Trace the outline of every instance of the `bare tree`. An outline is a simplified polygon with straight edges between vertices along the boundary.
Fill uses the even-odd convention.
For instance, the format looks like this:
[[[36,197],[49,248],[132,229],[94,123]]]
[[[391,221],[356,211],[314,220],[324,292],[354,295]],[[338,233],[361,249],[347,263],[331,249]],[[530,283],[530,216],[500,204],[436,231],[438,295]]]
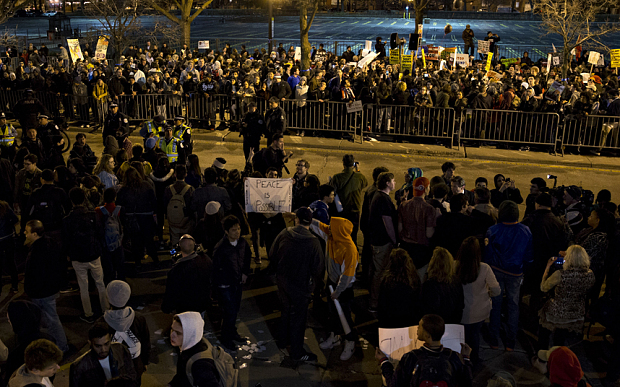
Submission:
[[[114,56],[117,64],[123,51],[131,45],[139,34],[140,30],[140,0],[103,0],[91,2],[90,8],[86,13],[99,21],[102,28],[102,34],[110,37],[110,42],[114,48]]]
[[[410,4],[410,8],[412,7],[414,8],[415,16],[416,27],[421,24],[423,24],[424,14],[429,4],[429,0],[414,0],[409,3]]]
[[[12,14],[15,11],[25,7],[31,0],[0,0],[0,24],[4,23]]]
[[[171,47],[180,46],[183,37],[181,27],[177,24],[171,23],[165,20],[157,20],[153,27],[144,30],[144,36],[148,38],[152,43],[161,47],[160,43],[167,43]]]
[[[311,47],[308,35],[315,16],[317,12],[320,0],[300,0],[298,4],[300,8],[300,30],[301,52],[301,71],[306,70],[310,68],[310,59]],[[310,11],[311,13],[310,17],[307,16]]]
[[[595,3],[587,0],[566,0],[562,1],[550,0],[537,0],[533,6],[541,13],[542,21],[541,27],[545,29],[548,34],[558,34],[563,38],[562,65],[562,72],[564,79],[568,72],[572,58],[571,51],[578,46],[586,44],[608,48],[601,40],[606,36],[620,30],[620,26],[608,22],[602,23],[594,23],[598,13],[602,13],[607,9],[616,5],[616,0],[601,0]]]
[[[147,0],[147,3],[164,16],[174,23],[180,26],[182,31],[183,43],[189,46],[190,44],[190,39],[191,25],[195,18],[211,4],[213,0]],[[171,7],[173,6],[179,10],[181,14],[177,16],[171,12]],[[197,4],[201,1],[203,1],[202,5],[199,6],[192,15],[195,2]]]

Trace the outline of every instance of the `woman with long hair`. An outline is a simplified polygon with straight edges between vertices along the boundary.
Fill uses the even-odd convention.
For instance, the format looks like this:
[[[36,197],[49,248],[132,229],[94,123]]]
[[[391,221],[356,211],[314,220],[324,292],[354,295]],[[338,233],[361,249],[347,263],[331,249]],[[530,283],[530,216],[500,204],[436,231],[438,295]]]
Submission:
[[[188,155],[187,168],[187,175],[185,179],[185,182],[190,185],[197,189],[204,183],[202,168],[200,167],[200,163],[198,155],[194,154]]]
[[[422,316],[420,308],[420,293],[421,283],[415,266],[409,254],[403,249],[397,248],[391,251],[389,262],[383,275],[379,292],[378,311],[379,326],[383,328],[398,328],[416,325]]]
[[[482,254],[479,241],[476,237],[472,236],[465,239],[462,244],[457,255],[456,276],[462,285],[464,297],[464,304],[463,315],[461,321],[465,328],[465,342],[472,348],[471,359],[476,363],[479,359],[480,330],[484,321],[489,317],[492,307],[492,302],[491,297],[497,296],[501,293],[501,289],[497,280],[490,266],[481,262]]]
[[[428,266],[427,277],[421,288],[422,314],[436,314],[442,317],[446,324],[460,324],[462,318],[464,306],[464,301],[463,288],[455,275],[455,267],[454,260],[449,251],[441,247],[436,247]]]
[[[104,185],[105,189],[110,188],[114,188],[119,185],[119,181],[114,172],[115,162],[114,157],[108,154],[103,154],[99,159],[93,171],[93,175],[97,176]]]
[[[538,314],[540,318],[539,322],[538,349],[547,350],[550,346],[550,337],[553,332],[553,345],[562,346],[567,336],[571,332],[581,334],[586,312],[586,297],[590,288],[595,284],[595,275],[591,269],[591,261],[585,249],[578,245],[573,245],[567,249],[563,264],[550,275],[551,268],[556,263],[557,257],[549,258],[540,286],[542,292],[548,292],[555,288],[552,298],[548,300]]]
[[[149,184],[143,180],[141,174],[135,168],[131,167],[125,172],[122,186],[118,193],[116,204],[124,207],[125,211],[123,222],[124,229],[131,241],[131,245],[132,253],[137,271],[141,266],[141,261],[144,255],[145,248],[155,264],[159,265],[159,260],[157,254],[157,245],[153,242],[155,234],[155,212],[157,203],[155,192]]]

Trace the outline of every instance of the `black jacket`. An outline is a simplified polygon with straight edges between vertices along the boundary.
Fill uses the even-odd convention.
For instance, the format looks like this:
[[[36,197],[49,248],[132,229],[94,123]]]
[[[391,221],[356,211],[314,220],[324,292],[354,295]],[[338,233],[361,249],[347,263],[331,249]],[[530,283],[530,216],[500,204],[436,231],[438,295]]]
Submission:
[[[213,258],[213,275],[214,285],[218,286],[223,285],[228,286],[241,284],[242,274],[249,275],[252,253],[249,245],[244,238],[239,238],[236,247],[232,245],[225,235],[217,244],[214,249]]]
[[[207,387],[219,387],[219,381],[220,377],[213,360],[209,359],[199,359],[192,364],[192,376],[194,380],[194,386]],[[199,343],[192,347],[181,352],[177,362],[177,373],[169,383],[170,387],[192,387],[187,378],[186,367],[189,360],[194,354],[208,350],[211,350],[211,346],[203,338]]]
[[[274,109],[269,109],[265,114],[265,125],[267,133],[275,134],[276,133],[284,133],[286,129],[286,115],[284,111],[281,107],[278,107]]]
[[[464,295],[462,285],[457,281],[449,284],[437,282],[435,279],[428,279],[422,285],[420,298],[422,302],[422,315],[431,314],[436,314],[442,317],[446,324],[460,324],[464,307]]]
[[[432,239],[433,246],[440,246],[446,248],[453,256],[456,256],[462,243],[467,237],[475,235],[475,229],[474,220],[468,216],[461,213],[454,213],[450,212],[437,218],[436,225],[436,229]]]
[[[81,262],[91,262],[101,256],[101,248],[100,241],[103,240],[103,226],[99,221],[94,211],[89,211],[85,206],[76,206],[63,220],[63,246],[72,261]]]
[[[51,184],[44,184],[33,192],[29,199],[25,212],[26,216],[28,220],[35,219],[42,221],[45,231],[56,231],[61,229],[63,217],[68,213],[71,207],[68,197],[64,190]],[[44,207],[49,206],[49,210],[44,211],[50,217],[40,218]]]
[[[278,98],[276,99],[280,100],[283,98],[287,99],[291,97],[292,93],[291,87],[290,86],[286,81],[282,80],[281,82],[274,82],[272,86],[271,92],[272,96]]]
[[[25,268],[24,289],[26,294],[32,299],[39,299],[49,297],[59,292],[61,287],[60,280],[64,269],[61,255],[56,248],[51,248],[52,244],[51,240],[46,237],[42,237],[31,244],[26,260]]]
[[[70,387],[104,387],[106,384],[106,377],[97,355],[93,350],[90,350],[70,365]],[[110,370],[113,377],[125,377],[135,382],[137,377],[130,354],[126,347],[119,343],[112,343],[109,350]]]
[[[212,261],[206,254],[194,254],[179,259],[168,273],[165,292],[162,304],[162,311],[165,313],[182,313],[188,311],[204,312],[209,305],[211,297],[211,285]]]
[[[304,297],[309,298],[314,287],[314,283],[313,279],[321,272],[321,262],[324,262],[324,254],[319,239],[315,236],[307,229],[301,225],[282,230],[273,242],[269,255],[271,261],[270,265],[272,270],[276,272],[277,284],[279,289],[294,297]]]

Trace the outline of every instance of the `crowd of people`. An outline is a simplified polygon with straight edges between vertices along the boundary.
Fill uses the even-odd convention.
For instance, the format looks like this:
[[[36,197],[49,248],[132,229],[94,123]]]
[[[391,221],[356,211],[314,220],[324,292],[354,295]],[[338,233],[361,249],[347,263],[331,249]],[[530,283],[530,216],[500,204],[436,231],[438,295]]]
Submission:
[[[67,159],[62,151],[64,141],[56,124],[50,121],[42,103],[29,94],[18,106],[23,142],[17,147],[18,132],[0,116],[0,246],[3,267],[10,276],[12,293],[20,291],[16,258],[24,257],[24,293],[28,298],[10,302],[7,314],[18,339],[18,348],[0,352],[7,361],[3,369],[4,382],[15,387],[36,383],[47,386],[70,347],[55,304],[61,294],[79,290],[83,322],[93,324],[88,333],[90,349],[70,365],[71,386],[138,385],[149,363],[151,335],[143,317],[128,306],[132,291],[125,278],[139,276],[146,258],[154,268],[163,268],[159,252],[174,250],[161,306],[163,312],[172,315],[169,340],[180,352],[171,386],[215,386],[233,374],[222,370],[223,353],[202,337],[205,318],[217,312],[221,345],[232,354],[246,339],[236,329],[244,285],[257,269],[274,277],[282,315],[276,344],[296,362],[316,361],[318,356],[303,347],[309,303],[328,306],[323,351],[344,343],[340,359],[348,362],[355,353],[358,334],[351,306],[362,301],[381,328],[418,326],[418,338],[425,346],[404,356],[396,368],[379,349],[376,356],[388,386],[428,385],[442,380],[448,385],[471,385],[473,373],[484,363],[479,353],[482,333],[491,348],[515,351],[519,329],[527,329],[537,336],[531,364],[560,386],[578,386],[584,375],[575,354],[564,346],[570,338],[581,334],[586,318],[604,323],[610,335],[617,338],[620,235],[616,226],[620,217],[609,190],[602,190],[593,198],[579,186],[547,187],[547,180],[536,176],[525,199],[511,178],[498,173],[491,181],[482,175],[468,186],[452,161],[441,164],[441,173],[429,179],[418,167],[404,172],[405,183],[398,189],[391,166],[375,166],[370,179],[361,173],[353,155],[343,156],[342,171],[326,182],[313,175],[308,160],[298,159],[293,175],[292,213],[245,213],[244,177],[281,178],[294,153],[284,151],[285,112],[278,105],[288,91],[314,83],[322,93],[328,84],[337,83],[341,98],[364,95],[352,89],[369,81],[407,93],[409,85],[423,85],[414,99],[427,94],[433,82],[446,81],[436,98],[450,102],[444,85],[469,85],[484,94],[489,90],[480,76],[475,88],[462,71],[436,73],[429,87],[414,76],[398,82],[381,64],[355,72],[332,67],[326,53],[326,69],[336,75],[329,81],[321,63],[293,87],[299,69],[283,65],[271,72],[271,65],[286,60],[287,51],[278,50],[260,64],[257,59],[246,63],[247,52],[224,51],[228,61],[210,54],[189,65],[164,60],[175,52],[148,47],[149,58],[163,58],[131,63],[142,52],[131,47],[126,60],[107,84],[96,67],[113,70],[104,64],[53,70],[71,82],[70,72],[89,82],[92,69],[95,90],[104,90],[109,101],[103,127],[104,153],[97,155],[88,147],[86,134],[79,133]],[[127,116],[120,112],[115,98],[123,95],[125,71],[133,88],[138,70],[147,79],[151,65],[173,78],[176,70],[182,70],[178,84],[198,83],[204,95],[219,82],[233,86],[253,75],[262,88],[271,81],[271,116],[261,117],[253,100],[249,100],[241,124],[246,162],[241,169],[230,169],[223,157],[216,157],[204,170],[191,142],[191,132],[182,115],[174,116],[174,127],[165,121],[169,105],[141,127],[142,144],[131,144]],[[465,341],[460,355],[440,345],[446,324],[464,325]],[[620,340],[615,340],[606,378],[612,382],[619,378]],[[92,306],[89,294],[91,277],[100,302]],[[360,301],[353,288],[368,289],[369,296]],[[332,299],[338,301],[347,324],[342,324]],[[260,138],[265,134],[269,146],[260,150]],[[611,88],[614,80],[608,75],[603,78]],[[190,59],[194,54],[186,49],[181,55]],[[123,91],[113,92],[112,80]],[[154,87],[163,91],[159,77]],[[447,372],[431,375],[437,367]],[[313,55],[322,59],[320,46]],[[364,244],[358,249],[359,231]]]
[[[304,70],[295,58],[295,48],[275,47],[271,53],[264,48],[247,51],[244,45],[238,50],[227,45],[221,50],[192,50],[185,46],[179,51],[147,42],[146,47],[129,47],[116,65],[110,60],[98,61],[93,58],[93,49],[86,42],[81,48],[85,58],[72,63],[66,59],[51,64],[48,48],[43,46],[38,49],[31,44],[19,57],[19,65],[16,69],[0,64],[0,84],[5,91],[28,90],[46,93],[42,106],[9,106],[14,100],[3,101],[3,110],[12,110],[23,121],[29,116],[34,122],[38,113],[75,120],[82,125],[102,123],[110,104],[117,104],[129,118],[146,119],[161,114],[166,120],[183,114],[195,127],[239,129],[237,125],[253,102],[264,117],[273,112],[272,102],[285,109],[284,121],[296,127],[299,135],[317,135],[322,132],[349,132],[352,125],[361,126],[372,139],[381,134],[446,136],[424,128],[434,114],[422,113],[427,108],[452,108],[458,116],[463,110],[477,109],[553,113],[576,124],[594,114],[620,117],[619,80],[609,66],[590,69],[587,51],[578,51],[563,78],[561,65],[546,66],[546,58],[533,61],[525,51],[520,59],[497,56],[499,36],[489,31],[484,40],[490,41],[490,52],[495,52],[489,72],[485,71],[486,55],[472,53],[467,64],[458,65],[448,56],[415,60],[411,69],[390,63],[386,53],[386,45],[379,37],[375,46],[377,58],[358,67],[366,52],[353,52],[349,46],[340,56],[326,51],[322,44],[311,49],[311,68]],[[596,122],[593,135],[582,133],[586,128],[578,128],[564,134],[568,144],[594,146],[593,152],[606,145],[607,135],[617,127],[606,128]],[[325,103],[359,101],[374,108],[364,121],[353,122],[355,113],[347,113],[347,109]],[[474,31],[468,27],[463,33],[466,52],[473,51]],[[509,140],[515,139],[487,134],[486,138]],[[614,133],[610,146],[617,147],[617,138]],[[536,142],[531,138],[519,138],[525,142]],[[476,133],[474,138],[484,138],[485,134]],[[563,88],[552,87],[555,81]],[[148,100],[139,98],[150,94]],[[400,107],[413,107],[404,111]]]

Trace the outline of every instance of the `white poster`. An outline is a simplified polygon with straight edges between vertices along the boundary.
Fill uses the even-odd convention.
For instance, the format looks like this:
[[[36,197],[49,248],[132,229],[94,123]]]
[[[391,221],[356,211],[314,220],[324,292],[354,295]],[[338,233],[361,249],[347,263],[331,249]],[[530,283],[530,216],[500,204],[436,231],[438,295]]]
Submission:
[[[208,49],[210,48],[209,43],[209,41],[199,41],[198,44],[198,49]]]
[[[249,178],[245,179],[245,206],[246,212],[269,213],[282,213],[291,211],[292,201],[292,179]]]
[[[583,81],[584,84],[587,83],[590,77],[590,73],[581,73],[581,74]]]
[[[357,62],[357,66],[360,68],[362,68],[366,65],[372,62],[378,55],[378,53],[372,52],[362,58],[361,60]]]
[[[593,51],[589,51],[588,63],[595,65],[597,65],[599,61],[600,55],[601,57],[600,53]]]
[[[486,54],[489,52],[490,46],[490,41],[478,40],[478,51],[477,52],[482,54]]]
[[[372,41],[366,40],[365,43],[365,50],[372,51]]]
[[[547,68],[546,66],[547,74],[551,71],[550,70],[552,62],[552,54],[548,54],[547,63]]]
[[[468,54],[455,54],[455,60],[456,64],[462,67],[468,67],[469,65],[469,59],[470,59]]]
[[[301,61],[301,47],[296,47],[295,49],[294,60],[297,61]]]
[[[414,349],[420,348],[425,343],[418,340],[417,335],[418,325],[409,327],[389,329],[383,328],[379,328],[379,346],[382,352],[386,354],[391,360],[400,360],[403,355]],[[458,324],[445,324],[445,332],[441,340],[443,346],[459,353],[462,350],[460,344],[465,342],[464,327]]]
[[[358,100],[350,103],[346,104],[347,109],[347,113],[353,113],[362,111],[363,109],[362,101]]]

